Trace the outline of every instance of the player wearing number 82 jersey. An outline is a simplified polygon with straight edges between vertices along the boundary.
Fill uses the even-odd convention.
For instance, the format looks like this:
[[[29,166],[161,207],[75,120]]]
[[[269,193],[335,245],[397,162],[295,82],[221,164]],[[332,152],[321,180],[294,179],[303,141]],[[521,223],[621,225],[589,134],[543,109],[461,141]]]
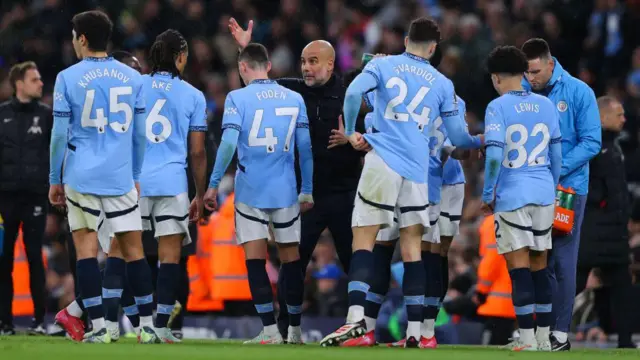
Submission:
[[[511,344],[512,350],[551,350],[549,339],[549,327],[551,323],[551,276],[547,268],[547,250],[551,249],[551,230],[554,214],[555,189],[559,179],[561,167],[561,139],[558,114],[552,102],[545,97],[523,90],[521,83],[522,74],[526,71],[528,64],[524,53],[515,46],[497,47],[489,56],[488,65],[494,87],[501,96],[488,105],[485,117],[485,138],[487,146],[484,189],[482,197],[484,214],[495,212],[496,239],[499,253],[504,254],[513,285],[513,301],[521,336]],[[534,337],[534,311],[537,330]]]

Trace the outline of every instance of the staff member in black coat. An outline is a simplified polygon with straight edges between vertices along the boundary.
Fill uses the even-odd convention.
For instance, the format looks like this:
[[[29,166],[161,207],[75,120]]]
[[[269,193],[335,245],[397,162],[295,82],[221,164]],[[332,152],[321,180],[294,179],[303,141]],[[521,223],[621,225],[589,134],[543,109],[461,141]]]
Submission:
[[[630,204],[626,181],[621,149],[615,144],[614,140],[623,127],[625,121],[624,110],[620,102],[612,97],[604,96],[597,99],[602,127],[602,148],[600,153],[590,161],[589,188],[582,230],[582,237],[579,250],[576,287],[576,295],[584,290],[587,282],[588,275],[593,268],[600,268],[604,282],[611,287],[611,307],[618,334],[618,347],[635,347],[631,340],[631,325],[628,320],[629,306],[628,298],[631,287],[631,278],[629,268],[629,251],[627,224],[629,216]]]
[[[340,129],[342,107],[346,90],[341,79],[334,74],[335,51],[328,41],[319,40],[309,43],[303,50],[301,56],[301,66],[302,78],[276,79],[279,84],[301,94],[306,104],[312,146],[314,165],[313,193],[314,207],[302,215],[300,253],[300,259],[303,269],[306,269],[319,238],[324,229],[328,228],[334,239],[336,251],[343,268],[348,270],[350,264],[352,236],[351,219],[355,194],[361,171],[361,158],[363,154],[348,146],[348,140]],[[248,30],[243,30],[234,19],[230,19],[229,26],[231,33],[241,48],[250,43],[253,21],[249,22]],[[287,334],[288,318],[283,286],[279,286],[280,311],[278,318],[278,324],[284,339]],[[361,133],[365,130],[362,122],[357,125]],[[278,284],[283,284],[281,277]]]
[[[29,267],[31,296],[34,304],[34,322],[28,330],[29,334],[45,334],[44,324],[45,306],[45,272],[42,257],[42,247],[48,202],[49,145],[52,122],[52,111],[50,107],[38,101],[42,96],[43,83],[35,62],[25,62],[14,65],[10,70],[9,79],[15,93],[12,99],[0,105],[0,213],[4,219],[5,235],[2,256],[0,256],[0,335],[14,335],[12,312],[13,288],[12,274],[14,261],[14,248],[20,224],[23,223],[23,238]]]

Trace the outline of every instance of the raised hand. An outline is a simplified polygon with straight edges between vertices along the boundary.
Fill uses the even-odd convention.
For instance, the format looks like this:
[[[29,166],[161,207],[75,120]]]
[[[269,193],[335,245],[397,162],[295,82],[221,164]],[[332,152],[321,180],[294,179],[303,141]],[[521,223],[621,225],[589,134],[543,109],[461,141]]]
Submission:
[[[230,18],[228,27],[233,37],[238,44],[241,49],[243,49],[250,43],[253,27],[253,20],[250,20],[248,24],[247,30],[242,29],[242,28],[234,18]]]

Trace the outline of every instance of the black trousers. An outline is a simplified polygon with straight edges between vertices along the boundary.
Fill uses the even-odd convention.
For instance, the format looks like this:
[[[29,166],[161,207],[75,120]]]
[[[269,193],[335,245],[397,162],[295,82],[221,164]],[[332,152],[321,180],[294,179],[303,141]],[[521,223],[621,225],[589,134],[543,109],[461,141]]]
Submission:
[[[631,313],[632,312],[630,299],[632,282],[628,264],[614,264],[599,266],[586,266],[582,264],[578,264],[576,282],[576,295],[585,289],[588,277],[592,269],[596,267],[600,269],[603,283],[610,288],[611,302],[609,308],[611,313],[615,328],[618,334],[618,345],[621,347],[627,347],[633,345],[631,338],[632,334]]]
[[[23,226],[23,240],[27,259],[29,266],[30,289],[34,308],[34,314],[36,322],[40,323],[44,321],[46,299],[45,272],[42,256],[42,248],[48,203],[46,195],[27,193],[1,192],[0,197],[0,213],[4,220],[5,233],[2,257],[0,255],[0,321],[11,326],[13,322],[12,309],[12,303],[14,295],[12,273],[14,265],[14,249],[21,222]]]
[[[323,230],[328,228],[332,235],[338,257],[344,269],[348,272],[350,264],[353,237],[351,226],[351,221],[355,195],[355,191],[328,195],[322,197],[314,198],[314,208],[302,215],[301,228],[301,241],[299,249],[302,266],[305,272]],[[278,299],[280,307],[278,318],[278,326],[283,335],[287,335],[288,323],[288,316],[285,298],[285,286],[282,272],[280,272],[278,280]]]
[[[484,317],[485,323],[485,329],[490,331],[491,335],[490,336],[489,345],[507,345],[509,342],[509,340],[512,336],[515,329],[515,319],[502,318],[498,317]]]

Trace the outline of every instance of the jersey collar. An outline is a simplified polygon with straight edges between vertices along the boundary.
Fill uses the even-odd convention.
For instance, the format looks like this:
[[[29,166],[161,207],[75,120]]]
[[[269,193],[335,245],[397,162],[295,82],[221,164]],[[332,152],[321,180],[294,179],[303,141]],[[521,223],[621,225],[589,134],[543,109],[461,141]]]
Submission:
[[[403,55],[408,57],[416,61],[422,62],[428,64],[430,64],[429,60],[425,58],[419,56],[406,52],[404,52]]]
[[[257,79],[250,82],[249,85],[254,84],[276,84],[276,82],[275,80],[267,79]]]
[[[525,96],[529,95],[529,91],[525,90],[511,90],[513,91],[509,91],[508,94],[518,96]]]
[[[109,56],[105,57],[84,57],[83,60],[86,61],[99,62],[103,62],[113,60],[113,57]]]

